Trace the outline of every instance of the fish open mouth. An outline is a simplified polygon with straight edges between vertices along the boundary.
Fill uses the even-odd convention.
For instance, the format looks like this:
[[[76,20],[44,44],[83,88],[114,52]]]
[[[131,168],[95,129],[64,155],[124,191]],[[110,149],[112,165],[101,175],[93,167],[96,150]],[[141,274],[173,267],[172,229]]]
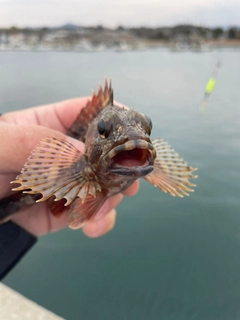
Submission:
[[[127,151],[123,151],[119,153],[115,156],[113,157],[113,161],[118,165],[126,167],[145,166],[148,162],[148,153],[149,153],[147,149],[143,149],[137,148],[132,150]]]
[[[105,162],[110,164],[110,171],[115,174],[122,175],[138,177],[145,176],[153,170],[153,163],[156,155],[154,148],[152,144],[144,140],[138,139],[140,140],[132,140],[128,141],[123,144],[117,146],[108,153],[105,157]]]

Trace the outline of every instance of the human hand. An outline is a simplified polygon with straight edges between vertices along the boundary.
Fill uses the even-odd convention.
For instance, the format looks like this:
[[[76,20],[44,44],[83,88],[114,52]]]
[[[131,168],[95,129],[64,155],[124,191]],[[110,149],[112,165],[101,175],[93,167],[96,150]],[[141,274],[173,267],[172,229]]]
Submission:
[[[67,130],[72,124],[78,115],[80,111],[86,104],[88,98],[77,98],[57,103],[18,111],[5,114],[0,117],[0,135],[1,139],[0,146],[0,185],[2,186],[0,190],[0,199],[12,194],[10,182],[14,180],[21,170],[30,154],[40,140],[48,136],[59,138],[65,138],[65,134]],[[29,208],[21,210],[16,214],[11,216],[11,220],[36,236],[44,235],[45,233],[56,231],[67,226],[67,208],[59,218],[52,215],[46,202],[41,202]],[[121,194],[108,198],[97,214],[95,218],[82,227],[83,232],[90,237],[95,237],[100,236],[111,230],[115,224],[116,214],[115,208],[124,196],[133,196],[138,191],[138,181],[136,181],[126,190]],[[82,152],[84,152],[84,143],[68,137],[69,140]]]

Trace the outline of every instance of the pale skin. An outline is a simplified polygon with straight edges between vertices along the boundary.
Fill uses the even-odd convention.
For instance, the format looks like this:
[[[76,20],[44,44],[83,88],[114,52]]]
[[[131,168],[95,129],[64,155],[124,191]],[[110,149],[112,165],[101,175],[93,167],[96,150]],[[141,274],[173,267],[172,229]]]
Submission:
[[[67,130],[75,120],[80,111],[86,104],[88,97],[82,97],[47,105],[4,114],[0,118],[0,135],[1,139],[0,146],[0,199],[12,194],[10,182],[14,180],[21,170],[34,147],[38,144],[41,139],[48,136],[52,137],[68,139],[72,143],[82,152],[84,152],[84,144],[81,142],[66,136],[65,134]],[[51,214],[46,202],[42,202],[27,209],[23,210],[12,216],[11,220],[19,225],[35,236],[39,236],[62,229],[67,226],[67,209],[60,217],[56,217]],[[116,217],[116,212],[115,208],[120,202],[124,196],[132,196],[138,191],[138,181],[135,181],[129,188],[122,193],[108,199],[99,211],[94,219],[83,226],[82,230],[84,234],[90,237],[97,237],[106,233],[112,229],[115,223]]]

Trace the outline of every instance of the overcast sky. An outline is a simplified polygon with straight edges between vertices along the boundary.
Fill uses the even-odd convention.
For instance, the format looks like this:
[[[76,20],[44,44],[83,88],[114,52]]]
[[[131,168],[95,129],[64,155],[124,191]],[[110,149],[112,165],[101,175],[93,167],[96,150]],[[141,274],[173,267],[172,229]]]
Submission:
[[[240,0],[209,0],[205,1],[201,0],[0,0],[0,27],[8,27],[13,25],[21,27],[26,26],[56,26],[68,23],[72,23],[80,25],[94,25],[101,24],[110,27],[115,27],[119,25],[130,26],[138,26],[142,25],[149,26],[166,26],[184,23],[212,26],[217,26],[240,25]]]

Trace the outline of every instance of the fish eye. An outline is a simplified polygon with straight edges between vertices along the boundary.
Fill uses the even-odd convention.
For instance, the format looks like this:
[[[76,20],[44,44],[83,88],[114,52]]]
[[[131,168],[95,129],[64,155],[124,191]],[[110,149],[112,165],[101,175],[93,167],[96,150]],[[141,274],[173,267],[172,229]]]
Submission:
[[[97,127],[99,134],[101,137],[105,137],[105,138],[109,135],[110,129],[109,125],[102,119],[101,118],[98,122]]]
[[[97,128],[100,135],[104,135],[106,128],[105,123],[103,119],[100,119],[98,122]]]
[[[152,121],[149,116],[145,115],[145,117],[147,121],[148,125],[145,129],[148,134],[150,135],[151,134],[152,126]]]
[[[150,117],[146,115],[147,116],[145,116],[149,124],[151,131],[152,129],[152,121]]]

